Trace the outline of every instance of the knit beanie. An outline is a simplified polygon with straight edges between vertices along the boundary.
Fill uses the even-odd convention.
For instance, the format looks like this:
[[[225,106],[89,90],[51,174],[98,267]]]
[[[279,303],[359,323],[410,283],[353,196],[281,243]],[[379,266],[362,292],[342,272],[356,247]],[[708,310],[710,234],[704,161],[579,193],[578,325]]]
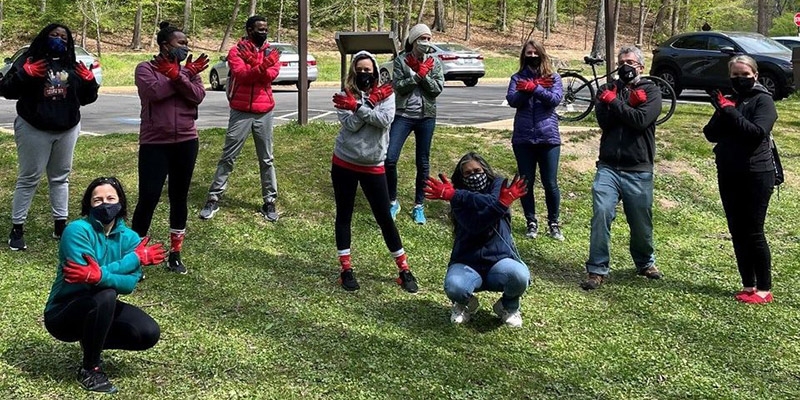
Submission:
[[[430,28],[425,24],[418,24],[410,28],[406,43],[413,44],[418,38],[424,34],[432,35]]]

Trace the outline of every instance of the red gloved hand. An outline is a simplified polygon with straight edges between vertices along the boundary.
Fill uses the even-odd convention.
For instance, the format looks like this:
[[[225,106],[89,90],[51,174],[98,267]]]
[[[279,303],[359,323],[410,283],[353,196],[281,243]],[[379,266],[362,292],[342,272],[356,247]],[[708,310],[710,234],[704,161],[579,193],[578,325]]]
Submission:
[[[239,43],[237,46],[237,54],[246,64],[253,65],[257,62],[257,56],[256,49],[252,45],[245,43]]]
[[[735,107],[735,102],[727,98],[719,91],[717,91],[716,96],[716,100],[718,104],[720,109],[723,109],[727,107]]]
[[[82,265],[68,259],[62,269],[64,280],[68,283],[84,283],[93,285],[98,283],[102,277],[102,271],[93,257],[83,253],[83,257],[87,263],[86,265]]]
[[[419,76],[422,78],[426,77],[428,73],[432,70],[435,64],[433,57],[428,57],[425,61],[421,62],[418,69],[417,74]]]
[[[636,107],[646,102],[647,98],[645,90],[641,89],[636,89],[631,92],[629,99],[629,106]]]
[[[425,197],[432,200],[441,199],[447,201],[451,200],[455,193],[455,189],[451,183],[443,174],[439,174],[441,182],[431,177],[428,177],[426,183],[426,187],[423,189],[425,193]]]
[[[162,243],[158,243],[149,246],[147,245],[151,237],[147,236],[142,239],[140,243],[135,249],[134,251],[142,265],[154,265],[162,263],[166,258],[166,250],[162,247]]]
[[[42,59],[33,62],[32,58],[28,58],[25,62],[22,67],[25,73],[29,76],[35,78],[44,78],[47,68],[46,60]]]
[[[522,92],[530,93],[534,91],[538,84],[537,80],[523,79],[522,80],[518,80],[516,86],[516,90]]]
[[[156,71],[164,75],[173,81],[179,77],[180,67],[179,61],[176,59],[172,60],[160,54],[155,56],[152,62]]]
[[[393,94],[393,87],[390,81],[386,83],[373,89],[368,98],[369,103],[374,106],[387,98]]]
[[[524,178],[522,178],[518,175],[515,175],[512,181],[509,183],[507,177],[503,182],[499,196],[499,202],[507,208],[516,200],[527,194],[527,184]]]
[[[546,88],[550,88],[554,85],[554,81],[552,77],[549,76],[545,77],[544,76],[536,79],[535,82],[536,83],[541,86]]]
[[[406,63],[414,72],[418,72],[420,66],[420,62],[419,61],[414,55],[409,53],[406,57],[405,59]]]
[[[597,96],[598,101],[608,104],[612,102],[613,100],[617,98],[617,86],[611,83],[611,87],[609,90],[608,86],[604,87]]]
[[[201,54],[196,60],[192,61],[192,55],[189,55],[183,67],[193,76],[198,74],[208,68],[209,61],[207,56],[205,53],[201,53]]]
[[[340,93],[333,94],[333,100],[335,108],[340,109],[354,111],[358,108],[358,104],[354,96],[345,90],[344,94]]]
[[[94,81],[95,79],[93,72],[82,63],[79,61],[75,63],[75,71],[78,76],[83,80],[89,82]]]
[[[280,53],[277,49],[273,49],[269,51],[269,52],[264,58],[262,62],[262,66],[268,68],[274,65],[279,61],[280,57]]]

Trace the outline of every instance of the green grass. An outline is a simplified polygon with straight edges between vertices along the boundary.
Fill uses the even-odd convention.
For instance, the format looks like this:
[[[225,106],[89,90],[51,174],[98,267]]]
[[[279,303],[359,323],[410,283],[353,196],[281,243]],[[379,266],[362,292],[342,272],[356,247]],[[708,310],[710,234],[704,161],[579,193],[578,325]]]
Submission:
[[[515,331],[501,326],[489,312],[497,294],[480,293],[481,308],[475,319],[464,326],[451,326],[442,284],[452,240],[443,202],[428,205],[428,225],[416,227],[408,216],[413,190],[413,143],[408,143],[400,164],[400,199],[404,208],[397,224],[422,290],[416,296],[403,293],[393,282],[395,269],[364,198],[359,194],[353,226],[353,263],[362,288],[357,294],[345,293],[336,285],[337,269],[333,231],[334,205],[328,167],[336,126],[321,124],[280,126],[274,133],[282,219],[272,225],[259,216],[260,193],[252,140],[245,146],[219,213],[209,222],[196,219],[223,143],[223,129],[204,130],[190,196],[190,217],[183,257],[191,272],[181,277],[159,267],[147,267],[147,280],[123,300],[140,306],[154,317],[164,331],[159,345],[145,352],[105,351],[104,357],[110,377],[121,391],[116,398],[260,398],[283,399],[432,398],[697,399],[787,399],[800,398],[800,306],[798,178],[800,149],[798,103],[783,101],[775,135],[783,153],[787,179],[779,199],[773,197],[765,229],[773,252],[775,303],[764,306],[739,305],[731,298],[739,280],[717,190],[712,153],[700,130],[710,115],[710,107],[680,105],[679,114],[657,130],[658,154],[654,215],[657,260],[666,278],[654,282],[635,276],[627,247],[628,230],[622,212],[613,226],[611,280],[591,294],[579,289],[588,244],[595,133],[566,134],[560,179],[565,242],[525,239],[520,206],[515,204],[513,225],[521,255],[531,268],[533,283],[522,302],[525,327]],[[42,312],[53,277],[57,250],[52,238],[45,183],[35,196],[26,230],[28,252],[0,251],[0,391],[4,398],[92,398],[78,388],[73,373],[80,360],[79,345],[54,341],[42,326]],[[76,217],[82,189],[96,176],[117,175],[126,185],[132,203],[137,202],[136,135],[79,138],[71,181],[71,214]],[[461,153],[478,149],[502,175],[516,170],[507,132],[439,128],[433,145],[432,172],[450,172]],[[10,207],[16,167],[13,136],[0,135],[0,204]],[[151,232],[156,240],[167,240],[167,206],[159,206]],[[580,155],[580,147],[590,148],[589,155]]]

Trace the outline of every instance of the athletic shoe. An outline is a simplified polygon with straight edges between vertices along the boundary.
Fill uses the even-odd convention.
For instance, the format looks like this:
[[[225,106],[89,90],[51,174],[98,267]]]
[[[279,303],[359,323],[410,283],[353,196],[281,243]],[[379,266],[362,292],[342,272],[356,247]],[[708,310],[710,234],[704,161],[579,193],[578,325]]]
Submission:
[[[181,274],[187,274],[188,272],[186,266],[182,263],[181,259],[180,252],[170,252],[168,259],[168,269],[173,272]]]
[[[599,288],[602,284],[604,280],[604,276],[599,274],[589,273],[587,279],[581,284],[581,288],[585,290],[593,290]]]
[[[549,222],[548,232],[548,236],[553,239],[560,241],[564,241],[566,239],[565,238],[562,233],[558,222],[551,222],[550,224]]]
[[[744,296],[740,301],[750,304],[762,304],[771,303],[773,300],[773,296],[771,292],[764,297],[762,297],[755,292],[753,292],[748,296]]]
[[[344,290],[349,291],[356,291],[360,289],[360,286],[357,281],[353,273],[352,269],[347,269],[340,272],[340,276],[338,281]]]
[[[743,301],[743,298],[747,297],[755,293],[755,290],[741,290],[734,295],[734,298],[739,301]]]
[[[260,211],[266,220],[270,222],[274,222],[279,219],[279,215],[276,210],[274,202],[267,202],[261,207]]]
[[[203,220],[207,220],[213,218],[213,217],[219,209],[218,200],[208,200],[204,206],[201,210],[199,214],[199,218]]]
[[[89,391],[105,393],[116,393],[117,389],[108,379],[106,375],[99,366],[98,366],[88,370],[83,368],[78,369],[78,380],[85,390]]]
[[[416,280],[412,273],[408,270],[404,270],[399,272],[399,276],[397,279],[397,283],[406,291],[410,293],[417,293],[418,287]]]
[[[412,215],[413,215],[414,222],[421,225],[426,224],[427,220],[424,213],[424,209],[422,205],[416,205],[413,209]]]
[[[395,220],[398,214],[401,209],[401,207],[398,201],[396,200],[395,200],[390,203],[390,211],[392,219]]]
[[[479,306],[479,303],[477,297],[473,295],[470,298],[467,305],[463,305],[459,303],[454,302],[451,311],[450,321],[455,324],[460,324],[468,322],[471,318],[471,316],[475,314]]]
[[[17,225],[19,226],[12,227],[9,237],[8,244],[10,249],[14,251],[25,250],[27,249],[24,239],[24,230],[22,225]]]
[[[536,238],[538,235],[538,223],[535,221],[531,221],[533,222],[529,222],[527,226],[526,237],[532,239]]]
[[[60,219],[58,220],[54,220],[54,230],[52,236],[54,239],[59,240],[63,234],[63,232],[65,229],[67,221],[66,219]]]
[[[659,279],[662,277],[662,273],[653,265],[652,264],[647,267],[637,272],[639,274],[638,275],[647,277],[649,279]]]
[[[520,311],[518,310],[510,312],[505,309],[502,304],[502,299],[498,299],[498,301],[494,303],[493,308],[494,313],[499,317],[504,324],[510,327],[518,328],[522,326],[522,320]]]

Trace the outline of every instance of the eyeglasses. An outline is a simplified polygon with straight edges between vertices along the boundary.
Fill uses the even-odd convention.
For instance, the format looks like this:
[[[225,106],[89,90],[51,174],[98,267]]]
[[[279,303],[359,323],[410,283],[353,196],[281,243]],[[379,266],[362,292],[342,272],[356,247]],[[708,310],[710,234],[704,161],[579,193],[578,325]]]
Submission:
[[[626,65],[637,67],[642,66],[638,61],[634,60],[625,60],[623,61],[619,61],[615,64],[619,67]]]

